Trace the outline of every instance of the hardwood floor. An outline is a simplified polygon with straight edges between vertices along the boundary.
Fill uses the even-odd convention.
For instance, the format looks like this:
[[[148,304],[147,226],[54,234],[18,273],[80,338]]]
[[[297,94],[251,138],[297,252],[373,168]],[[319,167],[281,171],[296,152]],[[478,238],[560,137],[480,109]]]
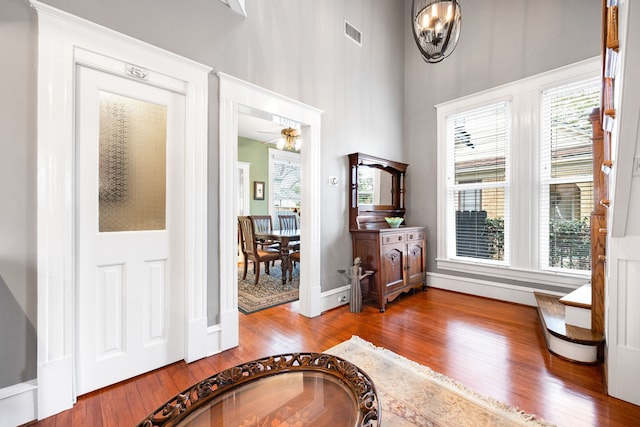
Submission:
[[[561,426],[637,426],[640,419],[640,407],[606,396],[603,392],[603,379],[600,367],[574,364],[548,354],[535,308],[512,304],[434,289],[405,296],[388,305],[386,313],[379,313],[377,308],[365,304],[362,313],[351,313],[346,305],[312,319],[297,314],[297,302],[247,315],[240,314],[240,347],[188,364],[180,362],[98,391],[80,397],[74,408],[35,424],[43,426],[125,426],[132,425],[177,393],[220,370],[266,355],[298,351],[322,351],[355,335],[434,369],[476,390]]]

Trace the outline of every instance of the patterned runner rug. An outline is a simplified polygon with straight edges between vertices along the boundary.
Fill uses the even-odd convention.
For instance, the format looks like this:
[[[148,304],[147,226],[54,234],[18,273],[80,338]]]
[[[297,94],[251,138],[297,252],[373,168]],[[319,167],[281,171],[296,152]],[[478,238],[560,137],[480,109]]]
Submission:
[[[264,263],[261,263],[261,270],[258,285],[253,284],[255,278],[253,271],[252,264],[250,264],[245,280],[242,280],[243,266],[239,264],[238,271],[238,308],[242,313],[247,314],[275,306],[293,301],[298,300],[299,296],[299,264],[294,268],[292,280],[283,285],[280,265],[277,261],[275,265],[270,267],[270,275],[267,275],[264,270]]]
[[[414,362],[383,348],[376,346],[354,335],[350,340],[341,343],[325,352],[345,359],[356,365],[369,375],[374,383],[382,406],[381,425],[395,427],[416,426],[552,426],[544,421],[492,398],[483,396],[469,388],[427,367]]]

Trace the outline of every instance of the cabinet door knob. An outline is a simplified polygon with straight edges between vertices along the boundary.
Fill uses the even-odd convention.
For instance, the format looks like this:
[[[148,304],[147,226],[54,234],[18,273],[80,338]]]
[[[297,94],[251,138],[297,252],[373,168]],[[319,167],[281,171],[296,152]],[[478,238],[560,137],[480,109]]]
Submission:
[[[398,236],[398,241],[402,241],[402,236]]]

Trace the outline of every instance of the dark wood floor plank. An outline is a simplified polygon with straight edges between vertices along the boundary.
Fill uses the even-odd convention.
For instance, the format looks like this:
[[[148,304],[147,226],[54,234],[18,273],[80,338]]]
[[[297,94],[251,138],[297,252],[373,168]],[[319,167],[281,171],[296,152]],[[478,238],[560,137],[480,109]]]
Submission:
[[[138,381],[137,384],[139,390],[145,398],[145,402],[149,403],[146,408],[148,414],[156,408],[168,400],[176,394],[164,389],[162,382],[158,374],[159,370],[152,371],[152,375],[148,375],[143,378],[142,381]],[[155,405],[151,405],[152,401]],[[150,405],[151,409],[148,409]]]
[[[85,401],[85,406],[87,426],[99,427],[103,427],[103,419],[101,403],[100,395],[101,391],[96,391],[84,396],[80,397]],[[109,421],[105,420],[107,422]]]
[[[240,315],[240,346],[187,365],[180,362],[80,398],[78,403],[70,412],[72,420],[81,419],[88,425],[116,425],[99,417],[111,416],[111,407],[122,407],[128,403],[128,416],[137,421],[189,386],[221,370],[267,355],[299,351],[323,351],[355,335],[432,368],[484,394],[489,395],[561,426],[635,426],[640,418],[640,407],[607,396],[604,391],[601,367],[575,364],[551,355],[547,350],[536,308],[433,289],[404,296],[387,305],[386,313],[380,313],[374,306],[364,305],[362,313],[351,313],[346,305],[312,319],[299,315],[297,302],[247,315]],[[46,419],[47,425],[58,425],[55,420],[68,421],[69,414],[63,414]]]
[[[116,396],[116,401],[126,401],[132,419],[136,422],[155,409],[151,404],[147,403],[147,399],[144,398],[144,394],[140,392],[137,381],[127,381],[115,392]]]
[[[72,409],[65,412],[70,412],[72,416],[70,425],[73,427],[79,427],[89,425],[87,420],[86,409],[86,399],[78,399],[77,403],[76,403]]]
[[[135,425],[136,419],[133,418],[128,402],[127,398],[123,391],[125,384],[118,384],[117,386],[101,390],[100,395],[100,399],[103,423],[104,427],[111,426],[128,426]]]
[[[135,388],[136,393],[129,393],[128,388],[133,384],[128,381],[115,388],[112,392],[113,400],[119,413],[117,418],[119,425],[135,425],[135,423],[146,415],[146,413],[142,404],[142,397]]]

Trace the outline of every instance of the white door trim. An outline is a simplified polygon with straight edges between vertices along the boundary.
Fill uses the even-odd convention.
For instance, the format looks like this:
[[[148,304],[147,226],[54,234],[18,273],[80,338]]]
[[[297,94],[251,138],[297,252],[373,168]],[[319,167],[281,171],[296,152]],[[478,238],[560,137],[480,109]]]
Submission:
[[[75,401],[74,377],[75,355],[75,264],[74,132],[75,66],[79,63],[133,78],[136,73],[152,84],[184,94],[186,99],[185,168],[185,308],[185,359],[189,362],[205,356],[207,351],[207,313],[206,309],[207,273],[206,269],[207,129],[208,67],[113,31],[33,0],[31,4],[38,11],[38,130],[37,179],[38,359],[38,419],[44,418],[70,408]],[[121,67],[122,62],[139,68],[129,73]]]
[[[243,170],[243,184],[244,190],[242,194],[243,202],[243,206],[244,208],[242,213],[239,214],[244,215],[249,215],[250,197],[250,171],[251,163],[247,162],[239,161],[237,163],[237,168]]]
[[[217,72],[220,82],[220,135],[219,155],[220,215],[220,316],[222,328],[221,345],[222,349],[238,346],[237,265],[235,261],[235,252],[224,248],[234,248],[237,234],[236,199],[238,190],[236,179],[238,123],[238,106],[244,106],[270,113],[302,124],[301,176],[303,220],[301,222],[301,269],[299,305],[300,313],[308,317],[313,317],[322,313],[320,273],[320,198],[321,184],[320,165],[321,151],[320,138],[321,110],[315,108],[220,72]]]

